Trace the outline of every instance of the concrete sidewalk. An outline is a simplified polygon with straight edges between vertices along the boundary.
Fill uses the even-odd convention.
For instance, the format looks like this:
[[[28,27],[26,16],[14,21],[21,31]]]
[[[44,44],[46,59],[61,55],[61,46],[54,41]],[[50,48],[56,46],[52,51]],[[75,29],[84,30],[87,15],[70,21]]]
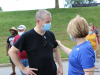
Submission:
[[[0,75],[9,75],[12,71],[12,70],[11,66],[7,66],[9,67],[1,67],[0,70]],[[68,75],[68,61],[64,61],[62,62],[63,66],[63,72],[64,74],[62,75]],[[94,75],[100,75],[100,59],[99,57],[98,62],[96,62],[96,66],[97,64],[98,69],[95,69],[95,71]],[[20,72],[20,71],[16,66],[16,75],[21,75]],[[58,68],[58,63],[57,66]]]

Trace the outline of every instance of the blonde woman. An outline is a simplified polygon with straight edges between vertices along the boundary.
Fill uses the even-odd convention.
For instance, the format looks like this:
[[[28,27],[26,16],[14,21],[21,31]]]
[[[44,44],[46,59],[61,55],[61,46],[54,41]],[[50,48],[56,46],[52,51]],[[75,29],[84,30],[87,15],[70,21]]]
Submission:
[[[72,40],[76,42],[77,43],[75,47],[72,49],[68,48],[61,44],[61,42],[57,40],[58,45],[68,56],[69,54],[69,62],[68,75],[94,75],[94,68],[95,56],[93,48],[90,42],[88,41],[87,41],[86,37],[88,34],[89,30],[87,21],[82,17],[78,16],[77,16],[69,22],[67,29],[67,31],[71,39]]]
[[[94,50],[95,55],[95,59],[96,59],[96,49],[98,52],[98,43],[96,35],[93,31],[93,27],[91,26],[89,26],[89,33],[86,37],[86,39],[90,41],[92,46]],[[98,68],[95,63],[95,69],[99,69]],[[95,61],[96,61],[97,60],[95,60]]]

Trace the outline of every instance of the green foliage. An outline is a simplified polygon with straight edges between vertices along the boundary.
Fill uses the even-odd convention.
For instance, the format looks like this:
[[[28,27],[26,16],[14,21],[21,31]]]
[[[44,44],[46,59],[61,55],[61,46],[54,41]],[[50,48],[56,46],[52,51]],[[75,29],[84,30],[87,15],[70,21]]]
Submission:
[[[92,0],[88,0],[90,4],[91,3],[96,3],[98,1]]]
[[[0,12],[2,10],[0,6]]]
[[[46,9],[51,12],[52,16],[52,26],[50,30],[54,32],[56,39],[61,41],[63,45],[67,46],[67,47],[72,49],[75,45],[76,43],[72,41],[71,40],[66,30],[67,30],[67,26],[70,20],[73,19],[76,15],[77,14],[78,14],[85,18],[89,24],[92,23],[94,23],[95,27],[98,27],[100,32],[100,7],[82,7],[78,8],[79,7],[75,8],[71,8],[55,9]],[[37,11],[38,10],[32,10],[30,11],[21,11],[5,12],[0,12],[0,63],[9,63],[9,58],[10,57],[6,56],[6,41],[8,37],[9,36],[11,35],[9,31],[9,29],[13,26],[17,28],[18,26],[22,24],[26,26],[27,28],[27,30],[29,30],[35,27],[36,24],[35,19],[35,15]],[[62,59],[63,58],[69,57],[60,49],[59,48]],[[99,55],[100,53],[100,43],[99,45]]]
[[[74,4],[79,4],[92,3],[96,3],[96,1],[94,0],[64,0],[68,3],[63,6],[66,6]]]

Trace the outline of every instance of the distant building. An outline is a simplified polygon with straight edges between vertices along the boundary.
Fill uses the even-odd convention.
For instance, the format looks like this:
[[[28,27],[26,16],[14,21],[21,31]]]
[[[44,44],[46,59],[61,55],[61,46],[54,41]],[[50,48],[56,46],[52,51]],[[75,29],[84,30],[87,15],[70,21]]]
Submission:
[[[91,3],[89,4],[72,4],[72,7],[85,7],[96,6],[100,6],[100,3]]]

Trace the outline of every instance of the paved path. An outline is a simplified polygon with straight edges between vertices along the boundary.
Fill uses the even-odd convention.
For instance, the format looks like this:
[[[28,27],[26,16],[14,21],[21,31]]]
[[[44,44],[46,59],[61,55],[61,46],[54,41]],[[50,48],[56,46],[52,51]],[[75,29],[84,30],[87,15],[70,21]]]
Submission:
[[[0,68],[0,75],[9,75],[12,71],[11,66],[9,67],[4,67]],[[63,72],[64,70],[63,74],[64,73],[63,75],[68,75],[68,61],[64,61],[62,62],[63,64]],[[99,69],[95,69],[95,71],[94,75],[100,75],[100,57],[98,60],[99,62],[96,62],[96,66],[97,65]],[[21,75],[19,70],[16,66],[16,75]],[[58,68],[58,63],[57,66]]]

